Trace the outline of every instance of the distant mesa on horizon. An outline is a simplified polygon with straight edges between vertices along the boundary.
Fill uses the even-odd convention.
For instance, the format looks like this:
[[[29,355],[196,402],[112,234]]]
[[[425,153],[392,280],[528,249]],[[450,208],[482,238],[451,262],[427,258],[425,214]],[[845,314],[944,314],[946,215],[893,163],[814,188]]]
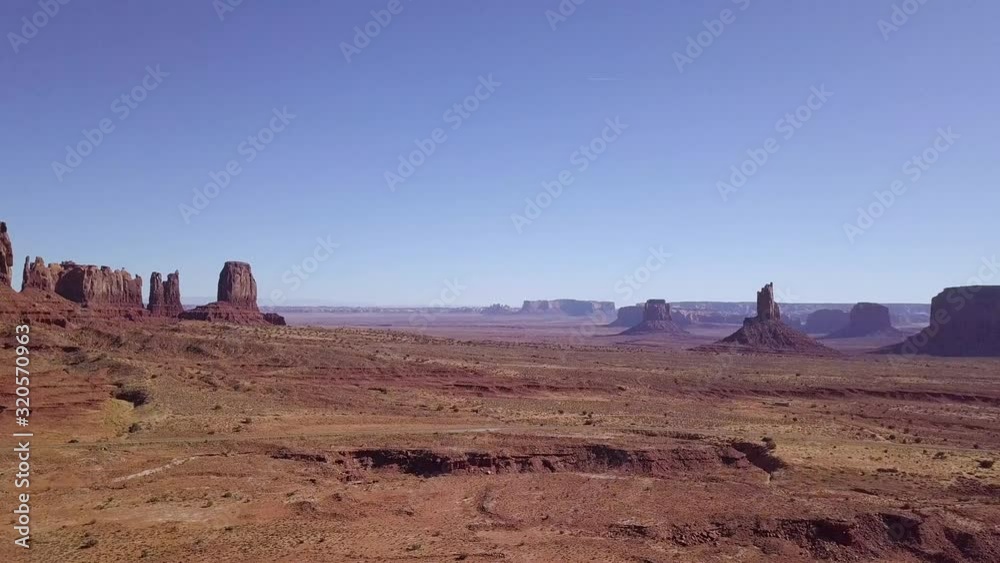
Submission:
[[[571,299],[556,299],[554,300],[524,300],[519,313],[524,314],[543,314],[577,316],[585,316],[604,315],[609,319],[614,317],[616,311],[614,301],[590,301]]]
[[[803,326],[803,332],[810,334],[821,334],[825,335],[833,333],[846,327],[850,321],[850,314],[846,311],[838,309],[820,309],[811,313],[807,316]]]
[[[903,333],[892,326],[888,307],[876,303],[862,302],[854,306],[848,316],[848,324],[828,334],[825,338],[832,339],[852,338],[882,336],[902,336]]]
[[[657,334],[682,335],[689,334],[672,319],[670,305],[663,299],[648,299],[643,307],[643,316],[640,322],[620,333],[622,335]]]
[[[638,304],[621,307],[617,311],[617,318],[606,326],[614,328],[631,328],[641,323],[644,317],[644,304]]]

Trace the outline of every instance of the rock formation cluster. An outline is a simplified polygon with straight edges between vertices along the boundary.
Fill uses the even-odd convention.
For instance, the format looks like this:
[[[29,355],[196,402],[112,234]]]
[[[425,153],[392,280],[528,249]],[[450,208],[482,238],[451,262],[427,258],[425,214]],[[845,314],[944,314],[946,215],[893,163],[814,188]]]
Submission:
[[[167,280],[163,281],[160,272],[153,272],[150,279],[150,289],[147,309],[153,316],[170,317],[178,317],[184,310],[181,303],[179,277],[179,271],[167,275]]]
[[[66,326],[76,321],[139,320],[153,317],[178,318],[184,312],[181,303],[179,273],[175,271],[164,281],[157,271],[151,276],[148,308],[143,305],[142,278],[122,269],[115,270],[106,266],[83,265],[70,261],[48,264],[40,257],[24,259],[20,293],[10,287],[14,255],[6,224],[1,222],[2,230],[0,238],[0,261],[2,265],[3,281],[0,285],[0,318],[15,318],[19,321],[48,323]],[[218,293],[219,301],[199,309],[191,318],[239,323],[269,324],[286,324],[280,315],[260,312],[256,304],[257,290],[249,265],[241,262],[227,262],[219,278]]]
[[[829,334],[842,329],[847,326],[850,321],[850,313],[837,309],[819,309],[809,314],[806,318],[803,331],[810,334]]]
[[[525,314],[558,314],[572,316],[583,316],[604,315],[610,319],[615,315],[615,306],[613,302],[605,301],[586,301],[570,299],[558,299],[556,300],[525,300],[520,311]]]
[[[180,319],[241,324],[263,324],[286,325],[284,318],[274,313],[262,313],[257,306],[257,288],[249,263],[231,261],[226,262],[219,276],[217,301],[182,313]]]
[[[793,329],[782,322],[780,315],[780,309],[774,298],[773,284],[768,283],[757,294],[757,316],[744,319],[743,326],[733,334],[711,345],[697,347],[695,350],[706,351],[731,351],[745,353],[768,353],[814,355],[835,355],[835,351],[817,342],[804,334]]]
[[[1000,356],[1000,286],[963,286],[946,288],[932,299],[930,325],[917,334],[908,338],[901,343],[882,350],[883,352],[908,355],[921,354],[941,356]]]
[[[879,336],[893,336],[901,334],[891,325],[889,308],[875,303],[861,302],[854,306],[849,315],[849,323],[844,327],[829,334],[827,338],[845,338]]]
[[[0,283],[0,318],[10,321],[32,323],[37,322],[62,326],[69,326],[71,320],[78,312],[79,306],[56,294],[53,289],[54,284],[50,277],[37,282],[45,289],[26,288],[29,273],[28,268],[29,260],[25,259],[25,269],[22,274],[22,292],[16,292],[12,287],[11,273],[14,260],[13,249],[5,223],[0,222],[3,231],[0,243],[0,259],[7,273],[3,283]],[[49,277],[49,271],[45,268],[45,275]]]
[[[640,323],[628,329],[621,333],[623,335],[629,335],[653,333],[682,334],[687,333],[678,324],[673,321],[669,304],[664,299],[650,299],[645,304],[643,308],[643,317]]]

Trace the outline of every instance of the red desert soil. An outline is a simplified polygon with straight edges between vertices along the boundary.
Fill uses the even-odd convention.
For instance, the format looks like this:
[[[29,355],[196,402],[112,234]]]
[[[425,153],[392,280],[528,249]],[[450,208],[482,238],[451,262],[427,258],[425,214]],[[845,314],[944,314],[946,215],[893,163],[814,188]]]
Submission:
[[[698,353],[648,342],[636,346],[599,335],[586,338],[587,345],[531,341],[516,326],[509,342],[432,337],[387,330],[262,326],[239,327],[187,322],[32,327],[33,562],[484,562],[845,561],[952,562],[1000,560],[1000,468],[993,465],[1000,449],[1000,359],[901,358],[858,354],[832,358]],[[0,363],[14,365],[13,332],[0,330]],[[1,410],[14,407],[9,384],[0,393]],[[12,560],[14,546],[7,540],[0,549],[0,561]],[[0,480],[11,482],[13,465],[3,463]],[[13,433],[12,416],[2,416],[4,434]],[[509,329],[490,327],[491,339]]]

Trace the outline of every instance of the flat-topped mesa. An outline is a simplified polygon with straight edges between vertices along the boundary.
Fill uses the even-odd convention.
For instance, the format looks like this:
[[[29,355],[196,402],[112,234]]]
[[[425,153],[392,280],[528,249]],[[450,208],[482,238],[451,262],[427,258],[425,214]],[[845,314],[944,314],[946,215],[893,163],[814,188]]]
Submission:
[[[257,305],[257,288],[249,263],[231,261],[226,262],[220,274],[218,286],[218,301],[180,313],[180,319],[237,324],[262,324],[285,325],[285,319],[276,313],[262,314]]]
[[[880,350],[882,352],[908,355],[921,354],[944,356],[1000,356],[1000,286],[964,286],[947,288],[932,299],[930,326],[899,344]]]
[[[620,307],[617,311],[617,318],[607,326],[612,327],[619,327],[630,328],[639,324],[643,321],[645,313],[643,304]]]
[[[667,321],[671,320],[670,306],[664,299],[648,299],[644,306],[643,317],[643,321]]]
[[[14,255],[13,253],[12,244],[7,231],[7,226],[5,222],[0,221],[0,284],[4,285],[12,288],[13,278]]]
[[[895,336],[901,333],[891,325],[890,314],[888,307],[874,303],[862,302],[855,305],[850,312],[848,325],[829,334],[828,338],[847,338],[871,336]]]
[[[55,281],[55,292],[65,298],[88,308],[138,309],[143,310],[142,295],[142,276],[133,276],[125,269],[113,270],[108,266],[79,265],[72,262],[64,262],[59,265],[61,269]]]
[[[525,300],[519,313],[526,314],[556,314],[572,316],[588,316],[603,315],[609,318],[615,314],[615,302],[603,301],[588,301],[572,299],[557,299],[555,300]]]
[[[773,283],[767,283],[757,294],[757,320],[761,321],[780,320],[780,309],[774,298]]]
[[[250,264],[243,262],[227,261],[220,273],[218,284],[217,301],[225,302],[237,307],[258,310],[257,299],[257,286],[252,274]]]
[[[149,302],[147,308],[153,316],[176,317],[184,311],[181,302],[179,284],[179,272],[168,274],[166,282],[162,281],[162,275],[158,272],[153,272],[150,279],[150,285]]]
[[[641,322],[621,333],[621,335],[629,335],[653,333],[660,333],[678,335],[687,334],[671,317],[670,305],[663,299],[650,299],[643,305],[643,317]]]
[[[848,312],[837,309],[819,309],[809,314],[806,319],[803,329],[804,332],[812,334],[828,334],[833,333],[842,329],[848,325],[850,321],[850,316]]]

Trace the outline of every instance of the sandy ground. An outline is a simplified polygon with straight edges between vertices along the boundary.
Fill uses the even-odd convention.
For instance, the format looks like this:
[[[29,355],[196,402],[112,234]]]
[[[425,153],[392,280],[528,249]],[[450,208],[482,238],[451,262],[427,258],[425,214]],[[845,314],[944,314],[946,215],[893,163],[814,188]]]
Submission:
[[[10,528],[0,550],[2,561],[103,562],[503,561],[508,562],[817,561],[1000,561],[1000,469],[993,466],[1000,444],[1000,361],[989,359],[891,358],[860,353],[878,342],[843,343],[844,357],[827,359],[694,353],[684,349],[713,339],[733,327],[709,327],[681,340],[621,340],[600,327],[582,333],[574,320],[507,323],[437,318],[419,332],[364,328],[230,327],[191,323],[62,329],[35,327],[32,352],[32,548],[29,555],[13,546]],[[3,435],[12,433],[13,386],[0,387]],[[13,466],[8,455],[0,466],[4,510],[13,503]],[[0,362],[13,366],[13,334],[3,332]],[[294,324],[350,324],[343,320],[293,318]],[[409,319],[374,319],[374,323],[398,328]]]

